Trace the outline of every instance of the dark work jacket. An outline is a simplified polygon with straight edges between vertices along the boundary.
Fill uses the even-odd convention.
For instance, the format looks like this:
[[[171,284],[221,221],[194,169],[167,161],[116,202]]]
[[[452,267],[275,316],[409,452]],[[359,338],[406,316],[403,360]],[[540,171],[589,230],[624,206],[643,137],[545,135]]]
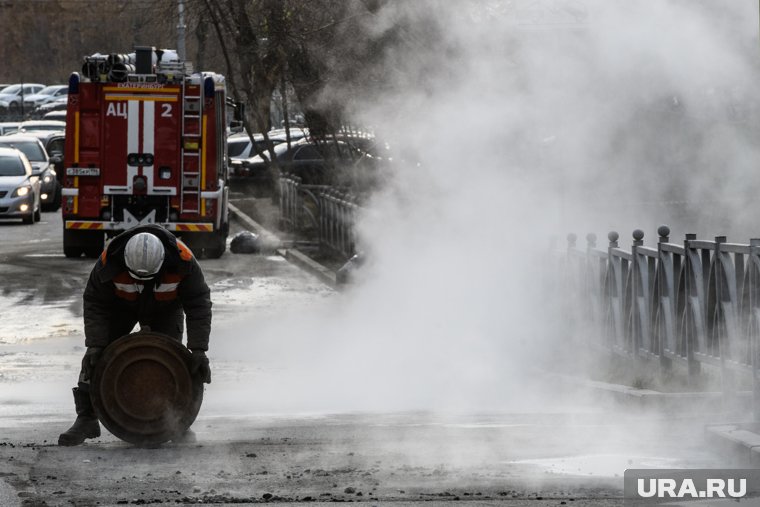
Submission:
[[[170,232],[158,225],[143,225],[129,230],[117,236],[109,243],[92,270],[83,296],[84,308],[85,346],[104,347],[120,336],[110,336],[114,321],[131,321],[150,326],[152,322],[163,322],[184,310],[188,337],[187,348],[207,350],[212,318],[210,293],[199,264],[189,249]],[[161,240],[165,249],[164,261],[155,281],[142,281],[131,278],[124,260],[125,245],[131,237],[140,232],[151,232]]]

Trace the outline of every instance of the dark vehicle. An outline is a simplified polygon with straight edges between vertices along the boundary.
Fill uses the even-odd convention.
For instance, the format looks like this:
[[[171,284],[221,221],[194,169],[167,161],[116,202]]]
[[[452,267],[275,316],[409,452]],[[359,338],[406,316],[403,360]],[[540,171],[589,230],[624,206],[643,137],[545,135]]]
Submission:
[[[53,132],[45,134],[47,137],[39,139],[42,141],[51,162],[54,166],[57,178],[60,182],[64,173],[63,162],[63,156],[65,148],[65,133],[61,132]]]
[[[63,179],[64,172],[63,156],[65,148],[65,132],[61,131],[32,131],[27,134],[37,137],[42,142],[49,159],[55,170],[55,175],[59,182]],[[58,191],[60,195],[60,187]]]
[[[54,210],[60,208],[61,196],[61,186],[56,176],[56,172],[41,141],[36,136],[28,134],[12,134],[0,137],[0,147],[16,148],[25,154],[32,166],[33,171],[33,175],[38,177],[41,183],[40,194],[40,200],[45,210]]]
[[[311,139],[304,138],[291,143],[290,147],[285,143],[278,144],[273,148],[279,172],[291,174],[302,178],[302,183],[313,184],[321,184],[330,183],[329,179],[337,174],[327,172],[328,167],[350,165],[366,156],[364,152],[351,143],[341,140],[326,139],[318,142]],[[271,177],[268,169],[270,153],[266,151],[263,156],[257,155],[243,162],[241,172],[242,176],[268,181]]]
[[[40,220],[40,182],[38,177],[33,175],[31,163],[21,151],[11,148],[0,147],[0,218],[20,218],[28,225]]]

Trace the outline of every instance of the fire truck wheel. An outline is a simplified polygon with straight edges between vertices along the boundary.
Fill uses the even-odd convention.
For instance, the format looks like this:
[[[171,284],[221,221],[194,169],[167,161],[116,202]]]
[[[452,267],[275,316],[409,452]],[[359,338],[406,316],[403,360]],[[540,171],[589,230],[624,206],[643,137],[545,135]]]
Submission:
[[[204,251],[206,257],[214,259],[220,258],[224,253],[226,249],[226,234],[222,234],[218,232],[216,232],[212,241],[212,245],[205,248]]]
[[[79,258],[82,254],[83,252],[82,248],[77,247],[65,246],[63,247],[65,257],[70,258]]]

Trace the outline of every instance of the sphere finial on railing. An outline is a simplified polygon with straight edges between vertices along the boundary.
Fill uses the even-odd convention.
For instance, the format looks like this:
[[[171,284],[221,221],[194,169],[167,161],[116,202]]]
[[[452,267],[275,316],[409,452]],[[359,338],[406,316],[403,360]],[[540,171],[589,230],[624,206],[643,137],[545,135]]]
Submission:
[[[588,248],[594,248],[596,247],[597,235],[594,233],[588,233],[586,236],[587,244]]]
[[[567,236],[568,246],[569,248],[573,248],[576,246],[577,236],[575,233],[569,233]]]
[[[640,229],[635,229],[632,234],[633,238],[633,244],[632,242],[633,247],[640,246],[644,245],[643,244],[644,232]]]
[[[609,247],[617,247],[618,245],[619,234],[615,231],[610,231],[608,234],[608,239],[610,243]]]
[[[663,224],[657,229],[658,234],[660,237],[660,242],[662,242],[666,243],[669,241],[670,229],[668,226]]]

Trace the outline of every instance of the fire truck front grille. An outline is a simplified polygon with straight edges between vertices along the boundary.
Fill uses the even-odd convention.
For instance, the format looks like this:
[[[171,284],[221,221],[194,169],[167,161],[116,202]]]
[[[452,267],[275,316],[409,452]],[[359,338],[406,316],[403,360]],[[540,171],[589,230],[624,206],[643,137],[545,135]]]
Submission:
[[[155,222],[166,222],[168,214],[168,198],[165,196],[115,196],[114,219],[118,221],[124,221],[124,210],[126,210],[134,217],[141,220],[155,210]]]

